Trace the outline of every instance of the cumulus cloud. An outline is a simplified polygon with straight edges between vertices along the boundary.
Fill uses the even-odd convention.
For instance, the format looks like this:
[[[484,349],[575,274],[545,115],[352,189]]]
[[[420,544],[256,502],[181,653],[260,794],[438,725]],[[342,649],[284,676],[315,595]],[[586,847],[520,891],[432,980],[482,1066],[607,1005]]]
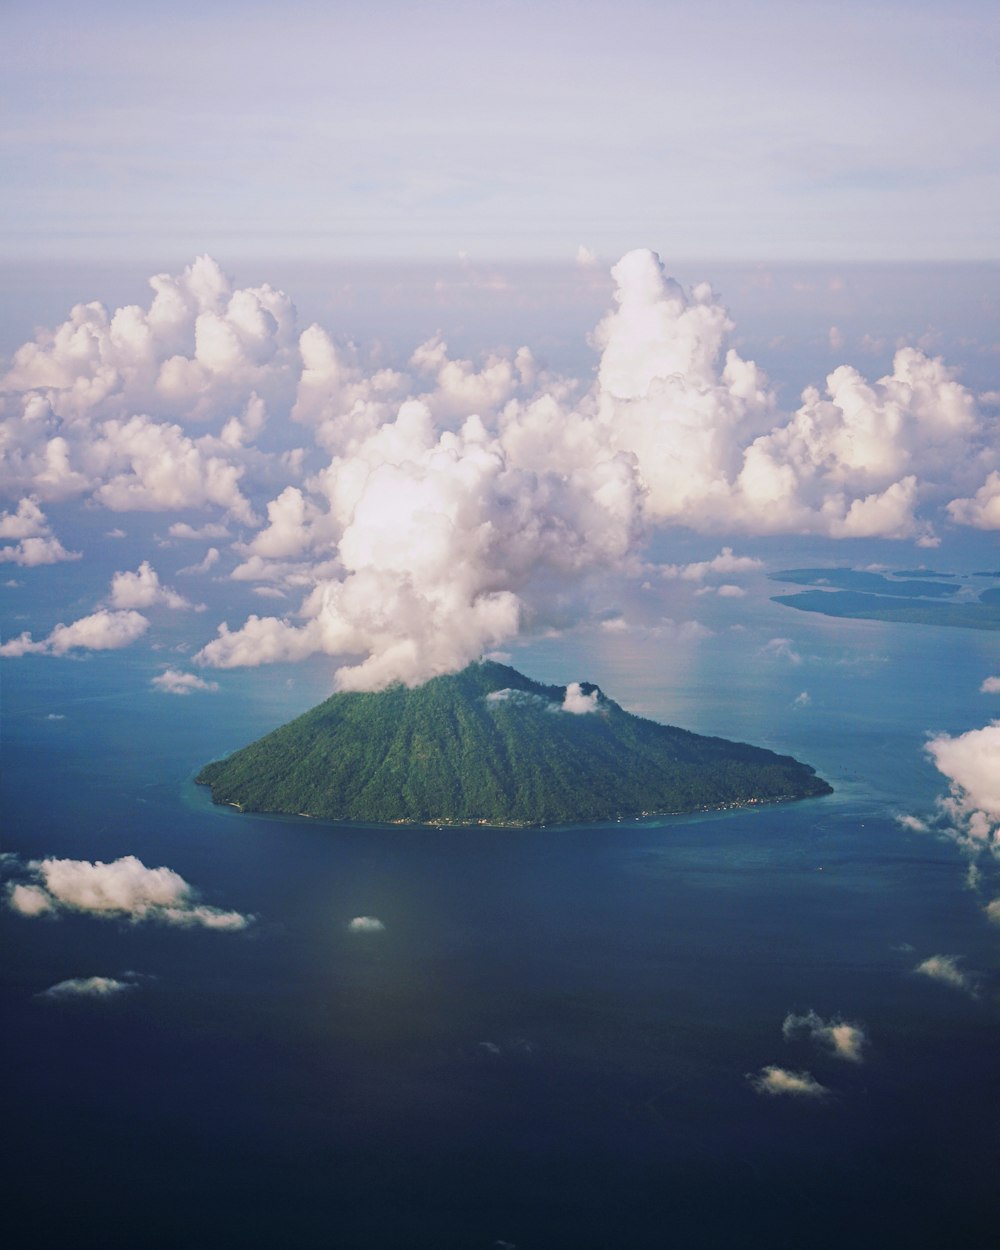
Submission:
[[[120,611],[101,610],[68,624],[59,623],[45,639],[35,642],[28,631],[0,646],[0,656],[17,657],[29,654],[45,654],[61,656],[73,650],[112,650],[129,646],[145,633],[149,625],[148,619],[134,610]]]
[[[147,608],[160,605],[173,609],[190,609],[193,605],[179,593],[161,584],[158,575],[148,561],[143,561],[135,572],[121,571],[115,573],[112,580],[109,598],[111,606],[116,609],[128,609]]]
[[[939,800],[939,810],[951,833],[963,851],[972,856],[986,855],[1000,859],[1000,720],[985,727],[954,736],[939,734],[929,740],[926,749],[936,767],[950,782],[948,795]]]
[[[796,667],[800,666],[803,662],[803,657],[795,648],[790,639],[780,637],[776,637],[769,640],[761,649],[761,653],[769,657],[782,660]]]
[[[753,557],[734,555],[732,547],[723,547],[718,555],[709,560],[679,565],[674,564],[662,566],[660,571],[663,576],[669,578],[678,578],[690,581],[700,582],[710,575],[728,575],[757,572],[763,568],[763,561]]]
[[[824,1020],[813,1010],[801,1015],[788,1013],[782,1025],[782,1034],[787,1041],[804,1035],[836,1057],[854,1063],[862,1063],[867,1042],[864,1032],[858,1025],[839,1019]]]
[[[952,520],[959,524],[970,526],[983,530],[993,530],[1000,529],[1000,471],[994,470],[988,476],[983,484],[972,497],[955,499],[948,504],[947,511]]]
[[[370,916],[359,916],[354,918],[349,922],[347,927],[350,932],[357,933],[368,933],[384,931],[385,927],[384,923],[376,917]]]
[[[1000,676],[990,676],[984,679],[980,687],[980,692],[989,694],[1000,693]]]
[[[74,977],[57,983],[40,992],[37,997],[44,999],[58,1001],[70,1001],[84,999],[105,1000],[119,996],[136,988],[136,981],[127,979],[123,980],[103,976]]]
[[[996,890],[1000,865],[1000,721],[994,721],[990,725],[955,736],[940,734],[933,736],[926,745],[927,754],[949,783],[948,793],[938,797],[935,814],[926,821],[905,817],[900,819],[906,828],[943,835],[954,843],[967,860],[966,883],[974,891]],[[988,919],[997,920],[996,909],[990,902],[983,908]]]
[[[183,696],[198,691],[217,691],[219,687],[218,683],[206,680],[194,674],[171,668],[168,668],[162,673],[152,678],[151,683],[152,687],[164,693]]]
[[[770,1096],[788,1096],[813,1100],[823,1099],[830,1091],[821,1084],[807,1071],[796,1072],[774,1065],[763,1067],[758,1074],[748,1074],[747,1078],[754,1090],[761,1095]]]
[[[975,974],[967,972],[960,968],[956,957],[940,955],[935,955],[919,963],[914,970],[918,974],[940,982],[950,987],[964,992],[974,997],[978,996],[978,979]]]
[[[151,921],[179,927],[201,927],[221,931],[237,931],[246,928],[253,918],[234,911],[226,911],[198,902],[196,891],[179,874],[165,867],[149,868],[132,855],[110,862],[49,858],[28,862],[29,882],[8,883],[7,902],[14,911],[25,917],[54,916],[69,912],[134,922]]]
[[[218,519],[196,528],[188,514],[214,508],[242,528],[233,577],[298,596],[289,614],[222,623],[197,656],[205,666],[231,667],[324,654],[338,657],[337,686],[370,690],[398,680],[411,684],[458,667],[529,629],[538,631],[591,613],[599,576],[639,574],[643,545],[655,527],[678,524],[703,533],[814,533],[836,538],[885,537],[933,543],[933,518],[947,499],[952,520],[986,525],[999,490],[993,429],[948,365],[911,346],[897,351],[890,373],[873,382],[847,364],[804,392],[795,412],[782,412],[769,378],[731,345],[733,326],[721,300],[705,282],[685,291],[650,251],[636,250],[613,266],[614,301],[590,339],[600,359],[593,381],[548,373],[525,346],[462,360],[438,336],[423,343],[396,369],[312,324],[299,333],[292,301],[267,285],[238,289],[210,258],[201,257],[181,274],[154,277],[149,307],[76,306],[65,322],[17,351],[4,381],[0,479],[12,501],[84,497],[113,511],[178,512],[171,539],[229,537]],[[665,568],[664,575],[738,596],[740,577],[760,569],[760,561],[725,548],[714,559]],[[268,452],[256,444],[270,412],[288,412],[309,446]],[[12,539],[23,560],[66,559],[50,533]],[[31,524],[31,507],[19,502],[8,523]],[[270,497],[263,523],[250,502]]]
[[[0,539],[15,539],[15,543],[0,546],[0,562],[12,562],[24,567],[33,567],[80,559],[81,553],[68,551],[53,533],[43,512],[36,500],[30,497],[21,499],[15,512],[6,511],[0,514]]]

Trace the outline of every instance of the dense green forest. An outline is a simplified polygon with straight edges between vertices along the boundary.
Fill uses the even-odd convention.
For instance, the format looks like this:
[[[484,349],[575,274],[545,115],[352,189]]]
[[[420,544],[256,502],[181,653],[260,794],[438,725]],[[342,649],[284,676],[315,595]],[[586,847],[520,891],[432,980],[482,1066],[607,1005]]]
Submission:
[[[335,821],[510,825],[571,824],[630,816],[775,801],[830,793],[830,787],[809,766],[760,748],[691,733],[631,715],[586,682],[575,691],[579,702],[594,709],[581,714],[563,710],[567,688],[540,685],[507,666],[483,661],[413,689],[397,686],[378,693],[341,693],[228,758],[208,764],[196,780],[211,787],[213,800],[248,811],[294,813]]]

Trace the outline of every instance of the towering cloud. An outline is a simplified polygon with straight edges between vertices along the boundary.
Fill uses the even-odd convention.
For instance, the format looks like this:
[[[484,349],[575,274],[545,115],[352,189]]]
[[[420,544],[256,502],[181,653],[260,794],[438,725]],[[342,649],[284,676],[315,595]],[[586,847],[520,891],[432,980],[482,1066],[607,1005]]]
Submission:
[[[295,605],[290,614],[223,623],[198,654],[200,664],[225,667],[326,653],[339,658],[338,683],[346,689],[415,681],[454,668],[521,631],[587,613],[591,583],[598,574],[638,570],[644,542],[655,528],[677,524],[707,532],[812,533],[837,538],[881,536],[933,543],[935,509],[948,504],[951,521],[992,525],[996,443],[970,395],[947,366],[912,347],[898,350],[891,373],[873,383],[843,364],[787,415],[763,372],[729,345],[733,326],[721,301],[706,283],[686,291],[668,277],[656,254],[638,249],[614,266],[615,303],[591,336],[600,364],[591,382],[547,374],[526,347],[469,360],[453,357],[440,336],[421,344],[398,368],[375,363],[316,324],[298,334],[292,301],[268,286],[239,289],[206,257],[176,277],[156,276],[149,308],[79,305],[63,325],[19,349],[5,378],[3,482],[17,507],[3,518],[8,526],[38,525],[39,501],[83,496],[113,511],[187,512],[206,508],[241,526],[232,576]],[[663,570],[692,582],[716,576],[750,573],[755,562],[726,548],[716,560]],[[38,561],[68,557],[46,530],[21,537],[7,558]],[[312,445],[263,451],[256,442],[269,417],[275,431]],[[200,532],[184,517],[170,528],[179,536]],[[227,535],[218,517],[209,521],[213,538]]]

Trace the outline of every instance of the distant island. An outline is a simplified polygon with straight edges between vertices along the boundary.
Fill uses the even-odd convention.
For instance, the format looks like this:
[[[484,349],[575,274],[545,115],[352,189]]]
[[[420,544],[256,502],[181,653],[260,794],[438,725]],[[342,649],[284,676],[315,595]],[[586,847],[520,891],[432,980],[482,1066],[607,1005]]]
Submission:
[[[986,588],[975,597],[959,598],[964,588],[956,582],[913,580],[910,573],[919,572],[921,578],[955,578],[954,574],[910,570],[891,577],[869,571],[844,568],[807,568],[782,571],[771,575],[773,580],[818,588],[793,594],[773,596],[773,602],[800,610],[834,617],[995,631],[1000,630],[1000,587]]]
[[[398,685],[377,693],[342,692],[254,743],[202,769],[195,781],[211,788],[213,801],[242,811],[292,814],[339,822],[511,826],[565,825],[778,802],[831,793],[831,787],[809,766],[765,749],[692,733],[629,714],[591,683],[543,686],[507,666],[485,660],[412,689]]]

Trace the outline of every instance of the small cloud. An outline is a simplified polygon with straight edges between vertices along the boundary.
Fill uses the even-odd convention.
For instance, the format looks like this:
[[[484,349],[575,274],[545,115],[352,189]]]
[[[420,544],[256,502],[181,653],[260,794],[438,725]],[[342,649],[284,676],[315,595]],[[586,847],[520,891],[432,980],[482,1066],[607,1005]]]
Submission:
[[[169,668],[151,680],[151,686],[159,691],[170,694],[184,696],[196,691],[216,691],[220,688],[217,682],[205,680],[192,673],[186,673],[180,670]]]
[[[67,979],[54,985],[39,993],[36,997],[51,1000],[62,1001],[84,999],[109,999],[136,988],[136,982],[132,980],[122,980],[101,976],[91,976]]]
[[[624,618],[620,616],[616,616],[602,621],[600,627],[604,632],[615,633],[627,632],[629,628],[628,624]]]
[[[67,625],[59,623],[46,639],[34,643],[30,633],[26,632],[0,646],[0,656],[19,657],[28,654],[45,654],[61,656],[74,649],[103,650],[121,649],[134,642],[146,632],[150,622],[137,611],[112,611],[100,609],[94,613]]]
[[[729,598],[740,598],[746,596],[746,591],[741,587],[734,584],[722,584],[717,588],[717,593],[720,597]]]
[[[264,586],[253,587],[253,593],[261,597],[266,598],[283,600],[287,597],[285,593],[276,587]]]
[[[897,814],[895,818],[896,822],[902,827],[913,832],[924,833],[928,832],[929,827],[925,821],[918,817],[907,814]]]
[[[582,268],[595,268],[598,264],[598,259],[594,252],[581,243],[577,249],[575,259],[576,265]]]
[[[976,975],[964,971],[960,968],[956,957],[940,955],[934,955],[917,965],[913,971],[976,997],[979,993]]]
[[[509,664],[512,658],[512,653],[500,650],[495,650],[484,654],[483,659],[502,664]]]
[[[172,538],[196,540],[213,539],[221,539],[229,536],[229,531],[225,525],[217,523],[208,523],[199,527],[194,527],[184,521],[170,525],[168,532]]]
[[[821,1084],[807,1071],[795,1072],[774,1065],[764,1067],[758,1074],[748,1074],[747,1079],[758,1094],[769,1096],[788,1096],[811,1099],[821,1099],[829,1093],[828,1089]]]
[[[121,571],[114,573],[111,585],[110,600],[111,606],[117,609],[128,609],[147,608],[160,605],[176,610],[192,608],[192,604],[179,593],[161,584],[158,575],[148,561],[143,561],[135,572]]]
[[[34,498],[26,497],[21,500],[16,511],[0,513],[0,539],[15,539],[15,545],[0,547],[0,562],[13,562],[24,567],[33,567],[81,559],[81,553],[67,551],[53,533],[44,513]]]
[[[828,340],[830,348],[833,352],[838,352],[842,350],[845,344],[845,339],[841,330],[835,324],[829,328],[828,335]]]
[[[353,933],[366,933],[381,932],[385,930],[385,925],[378,917],[364,915],[353,918],[347,925],[348,930]]]
[[[584,693],[581,685],[578,681],[567,684],[565,697],[560,710],[575,715],[581,715],[591,713],[598,710],[599,704],[599,692],[598,688],[593,688],[590,693]]]
[[[1000,676],[990,676],[984,679],[980,687],[980,692],[990,694],[1000,693]]]
[[[803,662],[803,657],[795,650],[791,640],[787,638],[776,637],[769,640],[761,649],[761,653],[773,658],[784,660],[794,666],[800,666]]]
[[[735,556],[731,547],[723,547],[719,554],[710,560],[690,563],[685,565],[665,565],[660,568],[661,576],[671,579],[679,579],[699,582],[711,574],[753,573],[763,568],[763,561],[752,557]]]
[[[50,713],[44,718],[48,721],[62,721],[66,719],[65,714]]]
[[[782,1032],[786,1042],[804,1034],[838,1058],[855,1063],[862,1063],[867,1040],[860,1026],[838,1019],[824,1020],[813,1010],[801,1015],[787,1014],[782,1026]]]
[[[490,704],[509,703],[522,706],[533,705],[552,708],[558,710],[559,705],[551,704],[541,696],[528,691],[511,688],[505,688],[500,690],[487,693],[485,697],[486,702]]]
[[[985,907],[984,910],[987,919],[994,923],[1000,924],[1000,897],[991,900]]]
[[[105,532],[105,537],[113,539],[122,539],[127,536],[125,531],[120,528],[116,527]]]
[[[234,911],[226,911],[197,902],[197,892],[177,873],[166,867],[149,868],[131,854],[110,863],[51,858],[28,862],[27,869],[33,879],[30,883],[8,884],[7,903],[17,913],[28,918],[74,912],[110,919],[128,920],[134,923],[152,921],[180,927],[201,927],[223,931],[237,931],[248,927],[253,918]]]
[[[792,707],[800,708],[809,706],[812,702],[811,697],[808,691],[801,691],[792,702]]]

